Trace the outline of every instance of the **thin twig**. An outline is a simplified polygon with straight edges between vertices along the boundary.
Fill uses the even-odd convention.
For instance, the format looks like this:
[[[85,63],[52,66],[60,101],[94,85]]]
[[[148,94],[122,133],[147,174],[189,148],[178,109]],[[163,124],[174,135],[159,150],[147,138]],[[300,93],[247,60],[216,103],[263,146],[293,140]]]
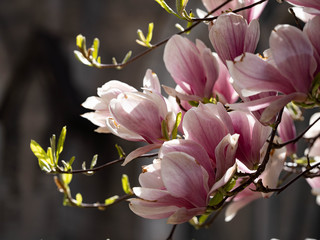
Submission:
[[[273,143],[273,148],[281,148],[289,144],[294,143],[295,143],[304,136],[305,133],[312,127],[320,120],[320,117],[319,117],[302,132],[295,138],[286,142],[281,144],[277,144]]]
[[[68,171],[64,171],[58,168],[57,167],[57,171],[51,172],[49,173],[52,174],[71,174],[86,173],[90,174],[94,172],[98,171],[108,166],[115,164],[119,162],[123,162],[125,159],[125,157],[121,157],[117,159],[106,163],[100,166],[90,169],[81,169]],[[144,154],[140,156],[136,157],[138,158],[153,157],[154,157],[158,155],[158,153],[150,153],[148,154]]]
[[[170,38],[170,37],[167,38],[155,44],[150,48],[139,54],[131,58],[127,61],[123,63],[113,64],[99,64],[98,66],[94,65],[95,67],[103,69],[110,68],[117,68],[121,69],[126,66],[137,60],[162,45],[166,43],[167,43]],[[189,27],[175,34],[181,35],[191,30],[202,22],[207,21],[206,18],[207,17],[218,10],[224,6],[228,3],[232,1],[233,0],[227,0],[214,9],[207,14],[204,19],[193,19],[193,21],[196,22]],[[234,12],[238,12],[243,10],[243,8],[242,8],[234,11]],[[88,61],[92,63],[90,59],[84,55],[87,59]],[[218,16],[211,18],[213,20],[217,18]],[[252,5],[254,7],[257,3],[253,4]],[[245,8],[250,8],[248,7],[252,6],[250,5]]]
[[[70,190],[69,191],[57,176],[54,176],[54,181],[60,192],[64,193],[65,197],[67,198],[70,205],[70,206],[84,208],[94,208],[102,210],[104,210],[112,205],[119,203],[132,197],[132,194],[127,194],[122,196],[118,198],[111,204],[99,203],[100,202],[89,204],[91,203],[77,203],[77,201],[76,200],[72,198]]]
[[[173,235],[176,229],[177,225],[176,223],[174,226],[173,224],[173,226],[168,237],[167,236],[167,240],[173,240]]]
[[[278,127],[281,121],[283,110],[283,108],[279,113],[277,118],[275,122],[273,130],[272,130],[269,142],[266,153],[262,162],[254,173],[249,176],[249,179],[230,192],[230,196],[232,196],[242,191],[243,190],[252,183],[253,183],[256,178],[258,178],[265,169],[270,157],[271,151],[273,148],[273,143],[277,130]]]

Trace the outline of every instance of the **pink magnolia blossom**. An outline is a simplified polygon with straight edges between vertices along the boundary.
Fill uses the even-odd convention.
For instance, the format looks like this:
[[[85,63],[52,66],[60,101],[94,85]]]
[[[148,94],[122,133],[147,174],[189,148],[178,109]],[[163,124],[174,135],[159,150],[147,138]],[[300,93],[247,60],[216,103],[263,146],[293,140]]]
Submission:
[[[279,177],[284,165],[286,154],[285,148],[281,148],[271,152],[269,160],[264,171],[255,181],[256,182],[260,180],[262,181],[263,186],[267,187],[272,189],[277,187]],[[235,196],[227,207],[225,214],[225,221],[228,222],[232,220],[235,216],[239,210],[251,202],[257,199],[262,198],[269,198],[274,192],[267,193],[257,192],[250,190],[255,189],[255,185],[252,183],[242,191]],[[238,172],[247,173],[254,173],[255,171],[249,169],[243,164],[239,161],[237,161]],[[264,154],[262,154],[261,162],[263,160]],[[240,182],[237,182],[236,186],[239,186]]]
[[[234,104],[229,106],[235,109],[246,108],[250,111],[263,110],[259,120],[263,123],[269,122],[285,105],[291,101],[304,102],[307,98],[313,79],[316,73],[317,63],[314,57],[314,48],[306,34],[294,27],[287,25],[278,25],[272,33],[269,40],[270,44],[270,48],[267,52],[267,58],[263,59],[256,55],[250,53],[246,53],[236,58],[234,62],[228,61],[228,67],[233,80],[233,84],[241,96],[247,97],[266,92],[269,96],[264,97],[238,105],[239,108]],[[279,93],[276,95],[269,94],[270,92]]]
[[[137,92],[137,90],[131,86],[125,83],[116,80],[112,80],[104,84],[102,87],[98,88],[97,93],[99,97],[94,96],[88,97],[84,103],[82,103],[82,106],[88,109],[95,110],[94,112],[89,112],[82,115],[82,116],[90,121],[100,127],[95,131],[102,133],[109,133],[110,131],[107,126],[106,119],[111,116],[109,108],[110,101],[115,98],[121,93],[126,92]]]
[[[251,115],[251,114],[239,111],[234,111],[229,113],[232,120],[233,125],[235,132],[240,135],[238,143],[239,146],[236,154],[236,158],[241,161],[244,165],[250,169],[254,169],[260,164],[261,152],[263,149],[263,147],[266,143],[268,137],[271,132],[271,127],[265,126],[261,124],[258,120]]]
[[[219,74],[219,66],[216,57],[212,54],[211,50],[204,45],[200,40],[196,40],[196,45],[186,38],[174,34],[169,40],[165,47],[164,54],[164,61],[167,69],[177,84],[185,94],[192,97],[186,97],[180,96],[180,99],[185,100],[201,100],[204,98],[210,99],[212,96],[213,88]]]
[[[282,116],[281,121],[278,127],[278,132],[282,142],[286,142],[291,140],[295,138],[296,136],[296,129],[292,118],[288,109],[286,108],[285,107]],[[289,156],[296,153],[297,149],[297,144],[295,143],[290,143],[285,146],[287,151],[287,155]]]
[[[264,8],[267,3],[267,1],[263,3],[251,8],[245,10],[238,13],[240,14],[249,22],[254,19],[258,18],[262,12]],[[252,4],[258,2],[258,0],[234,0],[225,5],[217,11],[218,13],[226,11],[235,10]],[[202,0],[202,1],[208,12],[210,12],[215,9],[220,5],[224,3],[226,1],[222,0]],[[216,16],[218,14],[212,13]]]
[[[252,169],[260,163],[260,153],[270,133],[271,129],[272,128],[264,126],[254,118],[251,114],[238,111],[228,113],[225,109],[222,104],[218,103],[217,105],[211,104],[200,104],[198,108],[191,108],[185,115],[183,125],[183,129],[186,139],[190,139],[202,145],[206,150],[213,161],[216,162],[216,153],[214,149],[225,136],[228,135],[238,134],[239,136],[238,144],[239,146],[235,156],[249,168]],[[233,162],[226,165],[229,167],[235,163]]]
[[[256,48],[257,44],[259,40],[260,30],[259,24],[257,20],[251,21],[249,25],[244,17],[240,15],[232,13],[227,13],[219,16],[216,21],[213,22],[209,33],[209,37],[212,44],[218,55],[225,65],[227,60],[234,60],[238,56],[246,52],[254,52]]]
[[[141,173],[139,179],[141,186],[133,188],[134,193],[138,198],[130,199],[130,209],[135,213],[140,216],[151,219],[155,219],[168,218],[168,223],[175,224],[186,222],[196,215],[204,214],[214,191],[227,183],[234,173],[234,167],[226,170],[220,181],[215,182],[215,172],[212,165],[212,162],[204,148],[191,140],[173,140],[163,144],[158,155],[161,159],[154,160],[153,164],[144,167],[142,175]]]
[[[160,146],[166,140],[162,130],[165,130],[170,135],[175,123],[175,113],[172,112],[173,108],[168,100],[163,97],[160,92],[160,86],[158,78],[151,70],[147,70],[144,80],[144,91],[140,92],[126,84],[115,81],[109,82],[99,89],[97,94],[101,97],[90,97],[82,104],[85,107],[96,111],[82,115],[95,124],[99,126],[98,131],[106,133],[112,133],[124,139],[132,141],[143,141],[149,143],[149,145],[139,148],[130,153],[126,158],[124,165],[133,159]]]
[[[294,5],[293,9],[295,13],[295,15],[303,21],[306,22],[313,18],[317,15],[320,15],[320,1],[318,0],[312,0],[314,1],[306,0],[290,0],[286,1]]]
[[[307,178],[306,180],[310,186],[312,188],[311,193],[316,196],[316,202],[320,207],[320,177],[316,177],[312,178]]]
[[[320,119],[320,112],[317,112],[311,116],[309,123],[310,125],[314,123],[314,125],[304,134],[304,138],[311,139],[318,137],[320,134],[320,123],[319,119],[315,124],[315,122],[319,117]],[[317,159],[318,160],[320,160],[320,138],[317,138],[310,149],[306,149],[305,154],[307,154],[311,157],[313,157]]]

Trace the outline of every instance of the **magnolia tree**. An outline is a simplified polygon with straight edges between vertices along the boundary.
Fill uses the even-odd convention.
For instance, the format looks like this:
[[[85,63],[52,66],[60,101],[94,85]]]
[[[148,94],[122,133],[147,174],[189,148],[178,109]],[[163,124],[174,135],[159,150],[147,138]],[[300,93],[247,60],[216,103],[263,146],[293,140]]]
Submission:
[[[176,10],[172,9],[164,0],[156,0],[166,11],[187,22],[185,29],[178,25],[180,32],[157,44],[151,44],[153,26],[151,22],[146,36],[139,30],[137,43],[149,49],[132,58],[130,51],[121,63],[103,64],[98,54],[99,40],[95,39],[91,48],[87,49],[84,35],[79,35],[76,40],[78,48],[74,55],[84,64],[98,68],[122,68],[161,45],[165,45],[163,56],[165,66],[176,84],[175,88],[161,85],[157,76],[151,69],[147,70],[140,90],[120,81],[115,80],[107,82],[97,90],[97,96],[88,97],[83,104],[84,108],[93,110],[81,116],[98,126],[97,133],[111,133],[126,140],[145,142],[143,146],[127,154],[117,145],[119,158],[96,167],[97,156],[93,157],[89,169],[84,165],[79,171],[72,168],[74,157],[69,161],[59,161],[66,135],[65,126],[58,139],[53,134],[47,152],[32,139],[31,149],[38,159],[40,168],[47,173],[55,174],[55,182],[59,190],[64,193],[64,204],[79,207],[93,207],[102,209],[122,201],[128,201],[130,209],[139,216],[150,219],[167,219],[167,223],[174,226],[187,222],[198,228],[210,225],[217,214],[224,208],[225,221],[231,221],[240,209],[256,199],[269,197],[284,190],[298,179],[304,178],[309,184],[320,206],[320,113],[315,113],[304,131],[296,133],[294,120],[302,120],[306,109],[320,107],[320,0],[288,0],[294,7],[289,9],[295,19],[299,18],[305,22],[305,26],[277,25],[268,38],[270,47],[261,54],[254,53],[261,33],[258,19],[268,1],[244,0],[201,0],[207,11],[186,12],[187,0],[176,0]],[[69,185],[73,174],[80,173],[91,175],[96,171],[119,162],[124,166],[141,157],[151,157],[150,165],[143,166],[139,179],[140,186],[131,188],[126,174],[122,177],[123,196],[113,196],[100,203],[83,203],[81,194],[72,197]],[[198,38],[194,43],[186,37],[198,24],[208,24],[208,35],[212,46],[207,46]],[[297,144],[307,141],[308,147],[300,157],[297,153]],[[290,174],[291,178],[282,179],[282,171]],[[173,230],[167,239],[173,238]]]

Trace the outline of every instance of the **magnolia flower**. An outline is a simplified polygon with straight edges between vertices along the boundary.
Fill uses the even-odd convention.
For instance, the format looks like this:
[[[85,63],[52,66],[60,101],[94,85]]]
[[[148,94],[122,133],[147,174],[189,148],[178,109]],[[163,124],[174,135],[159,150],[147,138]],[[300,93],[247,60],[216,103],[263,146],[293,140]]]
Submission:
[[[320,177],[316,177],[312,178],[306,178],[306,180],[310,186],[312,188],[311,193],[316,196],[316,202],[320,207]]]
[[[309,121],[309,124],[315,124],[304,134],[304,138],[311,139],[317,138],[310,149],[306,149],[305,152],[305,154],[311,157],[313,157],[319,160],[320,160],[320,138],[318,137],[320,134],[320,121],[318,119],[320,118],[320,112],[319,112],[312,115]],[[318,120],[317,122],[315,123],[316,120]]]
[[[273,151],[270,155],[269,160],[264,171],[255,181],[256,182],[261,181],[264,186],[272,189],[277,187],[279,177],[284,165],[286,154],[285,148],[280,148],[282,149],[277,149]],[[262,198],[269,198],[274,192],[265,193],[252,191],[251,189],[255,189],[255,185],[252,183],[242,191],[235,196],[227,207],[225,214],[225,221],[228,222],[232,220],[235,216],[239,210],[251,202],[257,199]],[[255,171],[249,169],[243,164],[239,161],[237,161],[237,171],[243,173],[254,173]],[[241,179],[239,179],[236,185],[237,187],[240,183]],[[263,159],[264,155],[262,154],[261,162]]]
[[[139,180],[141,187],[136,187],[132,189],[138,198],[130,199],[130,209],[138,215],[146,218],[155,219],[168,218],[168,223],[175,224],[186,222],[196,215],[204,214],[210,201],[210,196],[219,188],[225,185],[233,175],[235,168],[233,167],[226,169],[218,169],[214,170],[211,159],[203,147],[192,140],[173,140],[163,144],[159,152],[160,159],[154,160],[152,164],[145,167],[140,175]],[[219,181],[215,181],[215,174],[222,171],[223,174]],[[217,158],[222,161],[221,166],[226,159]],[[223,145],[221,150],[226,150]],[[236,145],[231,151],[235,151]]]
[[[223,12],[238,9],[252,4],[258,2],[258,0],[233,0],[219,9],[218,10],[217,12]],[[267,1],[263,3],[251,8],[249,8],[243,11],[239,12],[248,22],[259,17],[267,3]],[[202,1],[208,12],[210,12],[225,2],[224,0],[202,0]],[[215,12],[214,15],[216,15]]]
[[[296,129],[292,118],[288,109],[286,108],[285,107],[282,116],[281,121],[277,129],[281,140],[283,141],[281,142],[286,142],[295,138],[296,136]],[[297,152],[297,144],[295,143],[290,143],[285,146],[287,151],[287,155],[289,156]]]
[[[201,100],[204,98],[210,99],[212,96],[213,88],[219,74],[219,66],[216,57],[212,54],[211,50],[204,45],[200,40],[196,40],[196,45],[186,38],[174,34],[169,40],[165,47],[164,54],[164,62],[167,69],[177,84],[181,89],[183,94],[176,93],[181,100]]]
[[[140,92],[126,84],[121,83],[117,81],[112,81],[104,85],[98,92],[99,97],[89,97],[83,104],[83,106],[96,111],[91,113],[86,113],[83,116],[99,126],[98,132],[112,133],[124,139],[132,141],[143,141],[151,144],[135,150],[129,154],[123,164],[126,164],[133,159],[160,146],[166,140],[165,131],[170,135],[175,123],[175,115],[172,111],[170,104],[160,93],[160,85],[157,76],[148,69],[144,78],[144,92]]]
[[[320,1],[318,0],[312,0],[314,1],[306,0],[288,0],[286,1],[298,7],[293,7],[293,11],[295,12],[295,15],[303,21],[306,22],[311,19],[317,15],[320,15]]]
[[[251,21],[249,25],[244,17],[240,15],[232,13],[227,13],[219,16],[216,21],[213,22],[209,32],[209,36],[210,40],[218,55],[224,64],[226,64],[226,61],[234,59],[245,52],[254,52],[258,43],[260,35],[260,29],[259,24],[257,20]]]
[[[211,104],[200,104],[198,108],[191,108],[185,115],[183,125],[183,129],[186,139],[190,139],[202,145],[206,150],[213,161],[216,162],[216,155],[215,148],[224,137],[229,134],[231,135],[238,134],[239,136],[238,144],[239,146],[235,156],[249,168],[252,169],[260,163],[260,152],[266,142],[272,128],[264,126],[259,122],[250,114],[239,111],[228,113],[225,109],[222,104],[218,103],[217,105]],[[234,162],[225,163],[230,167]]]
[[[251,114],[239,111],[234,111],[229,113],[231,118],[235,133],[240,135],[238,143],[238,149],[236,154],[236,158],[244,164],[247,168],[251,169],[255,169],[260,163],[261,156],[261,152],[271,132],[271,127],[262,125],[259,121],[251,115]]]
[[[90,121],[100,127],[95,131],[102,133],[110,133],[110,129],[107,127],[107,123],[106,119],[112,116],[109,109],[109,104],[112,99],[117,97],[120,93],[127,92],[137,92],[137,90],[131,86],[125,83],[115,80],[113,80],[106,83],[101,87],[97,89],[97,93],[99,97],[94,96],[88,97],[84,103],[82,103],[82,106],[88,109],[95,110],[94,112],[89,112],[82,115],[82,116]]]
[[[263,123],[269,122],[285,105],[291,101],[302,102],[306,101],[313,79],[316,74],[317,64],[314,54],[315,54],[313,45],[305,33],[294,27],[287,25],[278,25],[272,33],[269,40],[270,44],[270,48],[266,53],[268,57],[264,59],[256,55],[250,53],[246,53],[236,58],[233,62],[229,61],[227,62],[230,73],[233,79],[233,84],[240,95],[247,97],[266,92],[269,96],[264,97],[237,105],[235,104],[229,106],[234,109],[241,108],[246,108],[250,111],[254,111],[264,109],[259,120]],[[270,92],[279,93],[276,95],[269,95]],[[306,26],[307,29],[315,25]],[[318,43],[320,39],[314,39]]]

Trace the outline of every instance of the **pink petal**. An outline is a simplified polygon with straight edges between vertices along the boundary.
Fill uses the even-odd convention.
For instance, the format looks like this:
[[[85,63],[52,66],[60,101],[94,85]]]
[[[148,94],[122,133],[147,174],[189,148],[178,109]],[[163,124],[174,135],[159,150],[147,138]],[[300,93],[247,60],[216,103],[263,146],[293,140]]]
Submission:
[[[267,122],[271,120],[283,107],[291,101],[303,102],[307,97],[307,95],[306,94],[297,92],[298,93],[294,93],[287,95],[280,96],[281,98],[271,103],[269,107],[266,108],[261,116],[260,121],[261,122]]]
[[[225,214],[225,221],[228,222],[232,220],[240,209],[254,200],[255,200],[261,197],[261,194],[258,192],[252,192],[252,191],[248,189],[250,187],[246,187],[248,188],[246,189],[240,193],[238,194],[244,194],[244,191],[246,191],[248,192],[245,197],[244,197],[237,201],[232,201],[227,207]],[[252,186],[253,188],[255,187],[253,186]]]
[[[241,92],[239,94],[245,97],[249,96],[254,95],[260,92],[276,91],[284,93],[290,93],[295,91],[294,87],[291,85],[290,81],[283,77],[277,69],[272,65],[262,59],[256,55],[250,53],[246,53],[246,54],[235,59],[235,62],[228,61],[227,64],[230,74],[234,81],[233,85],[237,91],[238,88]]]
[[[151,151],[152,150],[159,148],[163,144],[150,144],[136,149],[128,154],[125,160],[122,164],[122,166],[124,166],[130,162],[134,159],[142,155]]]
[[[284,162],[286,158],[286,153],[285,148],[280,148],[282,149],[275,149],[275,151],[270,154],[269,160],[264,171],[260,177],[262,180],[263,185],[266,187],[272,188],[276,188],[277,186],[280,174],[283,170]],[[272,192],[270,193],[261,193],[263,197],[267,198],[271,196]]]
[[[260,36],[260,26],[258,20],[254,19],[255,20],[251,21],[248,27],[245,37],[243,52],[247,52],[254,53],[258,43]]]
[[[221,14],[214,23],[210,30],[209,35],[210,40],[217,53],[221,59],[224,64],[228,60],[232,60],[244,52],[244,48],[245,38],[247,30],[248,25],[246,20],[240,15],[239,15],[233,13]]]
[[[200,207],[202,208],[194,208],[190,209],[182,208],[178,209],[174,214],[169,217],[167,223],[170,224],[180,224],[189,221],[193,216],[200,215],[205,213],[206,209],[205,207]]]
[[[212,164],[213,164],[208,155],[208,154],[202,146],[196,142],[191,140],[175,139],[177,140],[173,140],[165,142],[162,146],[159,151],[159,158],[163,158],[163,156],[171,152],[183,152],[189,155],[195,159],[196,159],[197,164],[198,163],[205,168],[209,175],[210,181],[211,184],[215,180],[215,176],[214,169]]]
[[[170,38],[165,47],[164,54],[164,61],[167,69],[177,84],[188,94],[196,95],[201,96],[202,93],[198,92],[198,89],[192,89],[191,85],[192,86],[197,86],[193,83],[196,81],[198,86],[204,85],[206,80],[205,72],[203,66],[199,51],[194,43],[187,39],[178,35],[174,35],[174,36]]]
[[[320,9],[320,1],[316,0],[311,0],[313,1],[307,0],[287,0],[287,1],[296,5],[301,6],[313,8]]]
[[[320,23],[320,16],[317,16],[312,19],[313,20],[308,21],[304,27],[303,31],[308,37],[310,41],[313,46],[314,50],[314,55],[315,59],[317,62],[317,69],[315,72],[315,74],[319,72],[320,72],[320,33],[319,29]]]
[[[316,68],[316,63],[313,56],[313,48],[309,40],[303,32],[295,27],[287,25],[278,25],[272,33],[269,40],[270,48],[272,52],[273,59],[282,75],[286,77],[290,81],[296,92],[308,93],[311,83],[313,79],[313,75]],[[287,91],[282,93],[288,93]]]
[[[296,129],[292,118],[288,109],[286,108],[285,107],[282,116],[281,121],[278,127],[278,132],[282,142],[286,142],[295,138],[296,136]],[[287,153],[287,155],[290,155],[295,153],[297,149],[297,144],[295,143],[290,144],[286,145]]]
[[[165,155],[162,160],[161,171],[163,183],[172,196],[183,198],[187,200],[195,206],[200,207],[206,206],[207,193],[204,187],[203,177],[203,173],[200,165],[196,162],[194,158],[187,154],[182,152],[173,152]]]
[[[235,161],[235,156],[238,146],[238,140],[240,135],[238,134],[233,134],[232,136],[229,134],[223,138],[217,146],[215,150],[216,164],[216,180],[218,180],[223,177],[228,169],[234,165]]]
[[[164,203],[144,200],[135,198],[132,199],[129,199],[130,204],[129,205],[130,209],[136,214],[142,217],[150,219],[159,219],[166,218],[170,216],[176,211],[180,208],[176,206],[169,206]]]
[[[149,68],[146,72],[146,73],[143,80],[143,88],[149,91],[153,91],[159,93],[160,95],[161,91],[161,88],[159,80],[156,74],[150,69]]]

